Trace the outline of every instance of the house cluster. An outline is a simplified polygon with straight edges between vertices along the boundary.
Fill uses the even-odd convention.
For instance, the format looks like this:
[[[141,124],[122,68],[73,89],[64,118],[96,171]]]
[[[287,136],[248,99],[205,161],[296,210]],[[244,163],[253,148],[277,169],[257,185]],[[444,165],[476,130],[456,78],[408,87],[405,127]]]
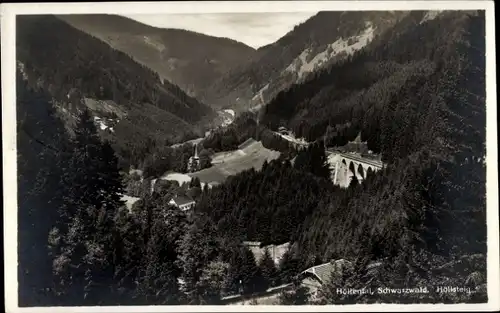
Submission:
[[[377,155],[372,152],[368,147],[368,145],[366,141],[362,141],[361,138],[361,133],[359,133],[356,138],[352,141],[350,141],[345,145],[341,147],[337,147],[334,149],[345,153],[347,153],[356,154],[361,156],[362,157],[376,160],[380,161],[380,155]]]

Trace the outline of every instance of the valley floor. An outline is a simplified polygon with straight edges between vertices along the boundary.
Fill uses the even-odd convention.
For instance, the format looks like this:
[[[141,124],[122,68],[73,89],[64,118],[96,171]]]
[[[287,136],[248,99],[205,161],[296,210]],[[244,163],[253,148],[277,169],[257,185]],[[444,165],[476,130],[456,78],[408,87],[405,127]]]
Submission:
[[[212,167],[190,174],[191,177],[198,177],[201,182],[223,182],[227,177],[238,174],[240,172],[253,168],[259,171],[265,161],[269,162],[279,157],[280,153],[263,147],[261,142],[254,142],[243,149],[240,149],[226,155],[222,158],[217,158],[215,163]]]
[[[271,162],[270,161],[279,158],[280,152],[265,148],[262,143],[253,140],[245,145],[240,146],[241,149],[228,152],[223,152],[215,154],[212,160],[213,166],[193,173],[184,174],[180,173],[169,173],[162,177],[161,179],[178,181],[180,185],[185,182],[189,182],[191,178],[196,177],[200,179],[202,185],[210,183],[222,183],[228,177],[253,168],[259,171],[265,161]]]

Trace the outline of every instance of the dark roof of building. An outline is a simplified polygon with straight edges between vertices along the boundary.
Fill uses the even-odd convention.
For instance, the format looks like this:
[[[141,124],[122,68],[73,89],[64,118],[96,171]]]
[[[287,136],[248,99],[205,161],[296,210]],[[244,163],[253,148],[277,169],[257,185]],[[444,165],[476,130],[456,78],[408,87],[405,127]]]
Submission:
[[[327,282],[330,278],[332,273],[334,270],[334,265],[330,263],[326,263],[324,264],[318,265],[308,269],[304,272],[309,273],[310,273],[314,275],[323,283]]]
[[[322,264],[312,267],[304,271],[303,273],[310,273],[314,275],[323,283],[324,283],[329,281],[333,273],[338,275],[342,273],[346,267],[350,267],[352,263],[344,259],[340,259],[335,261]]]
[[[184,196],[177,196],[179,197],[174,197],[172,200],[179,206],[187,204],[195,202],[194,201],[194,200],[188,197]]]

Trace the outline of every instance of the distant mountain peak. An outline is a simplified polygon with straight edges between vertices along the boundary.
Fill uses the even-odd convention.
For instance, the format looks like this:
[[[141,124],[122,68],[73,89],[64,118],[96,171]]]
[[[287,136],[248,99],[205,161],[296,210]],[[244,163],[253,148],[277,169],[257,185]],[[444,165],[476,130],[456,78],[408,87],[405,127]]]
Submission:
[[[327,63],[330,60],[336,57],[341,57],[350,55],[366,46],[370,42],[373,40],[375,28],[370,21],[366,21],[365,24],[366,28],[360,31],[359,35],[355,35],[345,38],[339,38],[334,42],[326,46],[326,49],[314,55],[311,48],[306,49],[284,70],[293,73],[297,73],[297,82],[303,80],[308,74],[317,70]]]
[[[218,106],[225,106],[232,105],[242,110],[262,105],[274,97],[277,93],[295,83],[303,82],[311,74],[332,63],[347,57],[369,45],[377,36],[393,26],[409,12],[400,11],[322,11],[297,26],[274,43],[258,49],[256,54],[247,62],[231,70],[214,83],[204,94],[202,99]]]
[[[191,96],[196,96],[213,82],[230,69],[248,60],[256,53],[255,49],[233,39],[212,36],[183,29],[153,27],[123,16],[115,15],[93,14],[91,15],[58,15],[57,17],[76,28],[97,38],[114,48],[125,53],[143,65],[158,73],[162,79],[166,79],[174,83]]]

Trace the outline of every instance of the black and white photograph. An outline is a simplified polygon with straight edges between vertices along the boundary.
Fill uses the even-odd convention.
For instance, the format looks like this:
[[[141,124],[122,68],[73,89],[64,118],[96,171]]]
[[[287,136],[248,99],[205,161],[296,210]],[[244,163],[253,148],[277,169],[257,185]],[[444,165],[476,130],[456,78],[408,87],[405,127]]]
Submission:
[[[85,312],[120,312],[126,308],[167,311],[234,310],[238,311],[275,310],[398,310],[426,308],[499,309],[498,189],[494,18],[492,1],[457,2],[411,1],[243,1],[201,2],[2,4],[2,87],[5,283],[7,312],[67,312],[72,307],[89,307]]]

